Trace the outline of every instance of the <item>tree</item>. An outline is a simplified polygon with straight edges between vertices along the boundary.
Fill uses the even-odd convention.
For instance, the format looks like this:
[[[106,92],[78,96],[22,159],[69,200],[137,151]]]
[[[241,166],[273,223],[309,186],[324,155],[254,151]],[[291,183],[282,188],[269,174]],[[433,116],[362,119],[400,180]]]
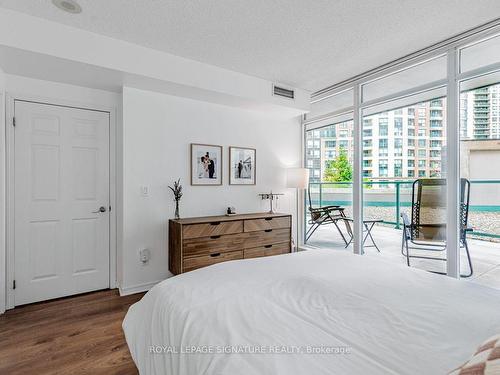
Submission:
[[[326,168],[324,174],[324,181],[329,182],[344,182],[351,181],[353,172],[352,167],[347,156],[347,152],[344,147],[341,147],[338,156],[334,159],[327,162]]]

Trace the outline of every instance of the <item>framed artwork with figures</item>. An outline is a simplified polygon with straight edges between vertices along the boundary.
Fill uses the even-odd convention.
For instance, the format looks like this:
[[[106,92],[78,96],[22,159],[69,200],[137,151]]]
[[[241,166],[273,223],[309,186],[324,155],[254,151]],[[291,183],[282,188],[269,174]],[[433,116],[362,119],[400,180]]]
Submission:
[[[191,143],[191,185],[207,186],[208,185],[222,185],[222,146],[214,145]]]
[[[234,147],[229,147],[229,166],[230,170],[229,183],[231,185],[256,185],[256,150],[252,148]]]

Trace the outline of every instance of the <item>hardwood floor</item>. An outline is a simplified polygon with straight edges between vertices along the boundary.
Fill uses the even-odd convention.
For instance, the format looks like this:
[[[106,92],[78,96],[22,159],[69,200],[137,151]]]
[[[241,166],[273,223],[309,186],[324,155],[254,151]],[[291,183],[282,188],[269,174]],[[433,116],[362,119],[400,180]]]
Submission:
[[[129,306],[139,300],[143,295],[142,293],[123,297],[119,297],[117,290],[108,290],[18,307],[0,316],[0,375],[37,374],[83,374],[130,375],[138,373],[129,352],[121,326],[122,321]]]

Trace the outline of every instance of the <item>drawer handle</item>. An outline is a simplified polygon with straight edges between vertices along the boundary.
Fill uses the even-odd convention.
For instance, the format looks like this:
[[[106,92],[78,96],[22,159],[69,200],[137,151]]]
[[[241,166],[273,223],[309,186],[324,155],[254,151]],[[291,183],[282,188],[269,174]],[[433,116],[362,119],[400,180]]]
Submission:
[[[270,233],[268,232],[272,232],[272,229],[266,229],[265,232]]]
[[[210,225],[215,226],[220,225],[220,222],[211,222]]]
[[[263,247],[268,248],[272,248],[273,245],[266,245]]]
[[[217,239],[221,237],[220,235],[215,235],[210,237],[212,239]]]
[[[273,218],[265,218],[266,221],[270,221],[274,219]]]
[[[210,257],[217,257],[221,255],[220,251],[219,253],[214,253],[210,254]]]

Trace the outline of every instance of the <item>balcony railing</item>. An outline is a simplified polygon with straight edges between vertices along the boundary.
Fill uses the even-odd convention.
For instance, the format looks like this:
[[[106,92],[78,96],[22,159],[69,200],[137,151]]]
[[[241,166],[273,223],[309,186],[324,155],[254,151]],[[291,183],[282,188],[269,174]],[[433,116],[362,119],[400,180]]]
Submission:
[[[400,215],[403,208],[411,206],[411,191],[414,180],[393,180],[386,179],[382,180],[363,181],[365,195],[372,193],[382,199],[375,201],[365,199],[364,207],[394,207],[394,216],[393,220],[388,220],[384,218],[383,222],[386,224],[395,225],[395,229],[401,229],[401,223]],[[475,213],[493,213],[500,216],[500,180],[471,180],[471,200],[469,209],[470,217]],[[312,206],[337,205],[348,207],[352,205],[352,200],[347,199],[352,189],[352,182],[312,182],[308,185],[311,191]],[[482,237],[492,239],[500,239],[500,233],[492,233],[476,226],[472,222],[474,228],[473,235],[478,237]]]

